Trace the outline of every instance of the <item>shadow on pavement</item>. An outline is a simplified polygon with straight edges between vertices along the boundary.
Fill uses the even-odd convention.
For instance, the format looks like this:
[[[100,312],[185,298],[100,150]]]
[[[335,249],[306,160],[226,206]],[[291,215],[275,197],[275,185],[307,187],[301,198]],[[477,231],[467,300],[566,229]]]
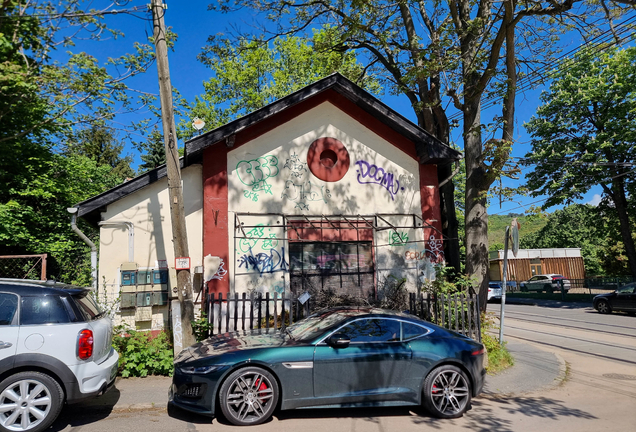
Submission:
[[[87,425],[107,418],[113,410],[120,397],[120,392],[116,387],[112,387],[104,395],[79,403],[64,406],[59,416],[48,430],[52,432],[57,432],[62,430],[69,426],[74,427]]]
[[[515,432],[515,426],[512,421],[498,415],[501,411],[517,418],[524,417],[558,420],[565,420],[572,418],[597,419],[595,416],[581,410],[567,407],[564,402],[544,397],[531,397],[517,396],[519,397],[502,398],[486,400],[478,399],[473,401],[473,409],[467,413],[461,421],[461,425],[455,420],[441,420],[429,417],[414,418],[413,422],[417,424],[425,424],[433,428],[442,429],[452,426],[454,430],[459,429],[464,429],[479,432]]]
[[[515,428],[511,420],[499,417],[502,410],[511,417],[524,417],[563,420],[571,418],[598,419],[594,416],[584,411],[566,406],[563,401],[542,397],[533,397],[517,396],[519,397],[478,399],[472,401],[473,408],[460,419],[445,420],[432,417],[422,407],[345,408],[347,409],[315,409],[284,411],[275,414],[279,421],[298,419],[327,418],[341,419],[346,418],[365,419],[370,422],[377,423],[379,418],[400,416],[411,417],[411,421],[417,425],[425,425],[433,429],[444,430],[457,430],[462,429],[480,432],[514,432]]]

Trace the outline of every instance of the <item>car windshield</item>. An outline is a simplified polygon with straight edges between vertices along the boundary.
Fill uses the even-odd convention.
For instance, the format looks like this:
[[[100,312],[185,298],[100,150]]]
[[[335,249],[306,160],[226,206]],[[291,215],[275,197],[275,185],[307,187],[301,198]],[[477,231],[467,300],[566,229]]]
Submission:
[[[629,284],[622,287],[617,290],[617,293],[622,294],[630,294],[634,293],[634,289],[636,286],[636,284]]]
[[[357,315],[356,311],[338,310],[340,311],[323,311],[315,313],[300,321],[288,327],[287,332],[294,340],[303,341],[310,341],[323,334],[328,328],[335,326],[344,321],[351,316]]]

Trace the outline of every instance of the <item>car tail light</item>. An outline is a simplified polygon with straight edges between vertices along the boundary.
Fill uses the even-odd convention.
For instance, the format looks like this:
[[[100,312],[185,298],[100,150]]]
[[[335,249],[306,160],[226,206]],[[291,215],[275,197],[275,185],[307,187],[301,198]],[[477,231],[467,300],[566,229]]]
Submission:
[[[92,356],[93,352],[93,348],[94,342],[93,333],[90,329],[85,329],[80,332],[78,338],[77,355],[80,360],[84,360],[88,359]]]
[[[483,346],[481,349],[471,352],[471,355],[474,356],[483,355],[485,353],[485,349]]]

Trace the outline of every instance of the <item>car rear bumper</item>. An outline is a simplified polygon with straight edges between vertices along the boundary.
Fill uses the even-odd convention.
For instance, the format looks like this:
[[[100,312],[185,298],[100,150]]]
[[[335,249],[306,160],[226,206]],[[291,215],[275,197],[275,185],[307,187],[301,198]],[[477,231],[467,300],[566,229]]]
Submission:
[[[67,396],[67,403],[74,403],[100,395],[107,391],[114,383],[117,373],[119,355],[113,348],[107,359],[99,364],[92,362],[78,364],[70,367],[73,374],[78,380],[70,386]]]

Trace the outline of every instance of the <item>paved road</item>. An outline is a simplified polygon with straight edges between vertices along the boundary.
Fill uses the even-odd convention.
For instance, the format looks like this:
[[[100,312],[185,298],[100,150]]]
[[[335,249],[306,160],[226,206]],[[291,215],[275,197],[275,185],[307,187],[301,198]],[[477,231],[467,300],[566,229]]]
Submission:
[[[539,343],[547,347],[578,354],[584,356],[607,360],[628,366],[636,367],[636,317],[620,314],[601,315],[589,306],[570,304],[565,307],[542,307],[526,305],[506,305],[504,325],[504,334],[522,341]],[[488,311],[494,313],[498,318],[500,309],[500,304],[488,304]]]

